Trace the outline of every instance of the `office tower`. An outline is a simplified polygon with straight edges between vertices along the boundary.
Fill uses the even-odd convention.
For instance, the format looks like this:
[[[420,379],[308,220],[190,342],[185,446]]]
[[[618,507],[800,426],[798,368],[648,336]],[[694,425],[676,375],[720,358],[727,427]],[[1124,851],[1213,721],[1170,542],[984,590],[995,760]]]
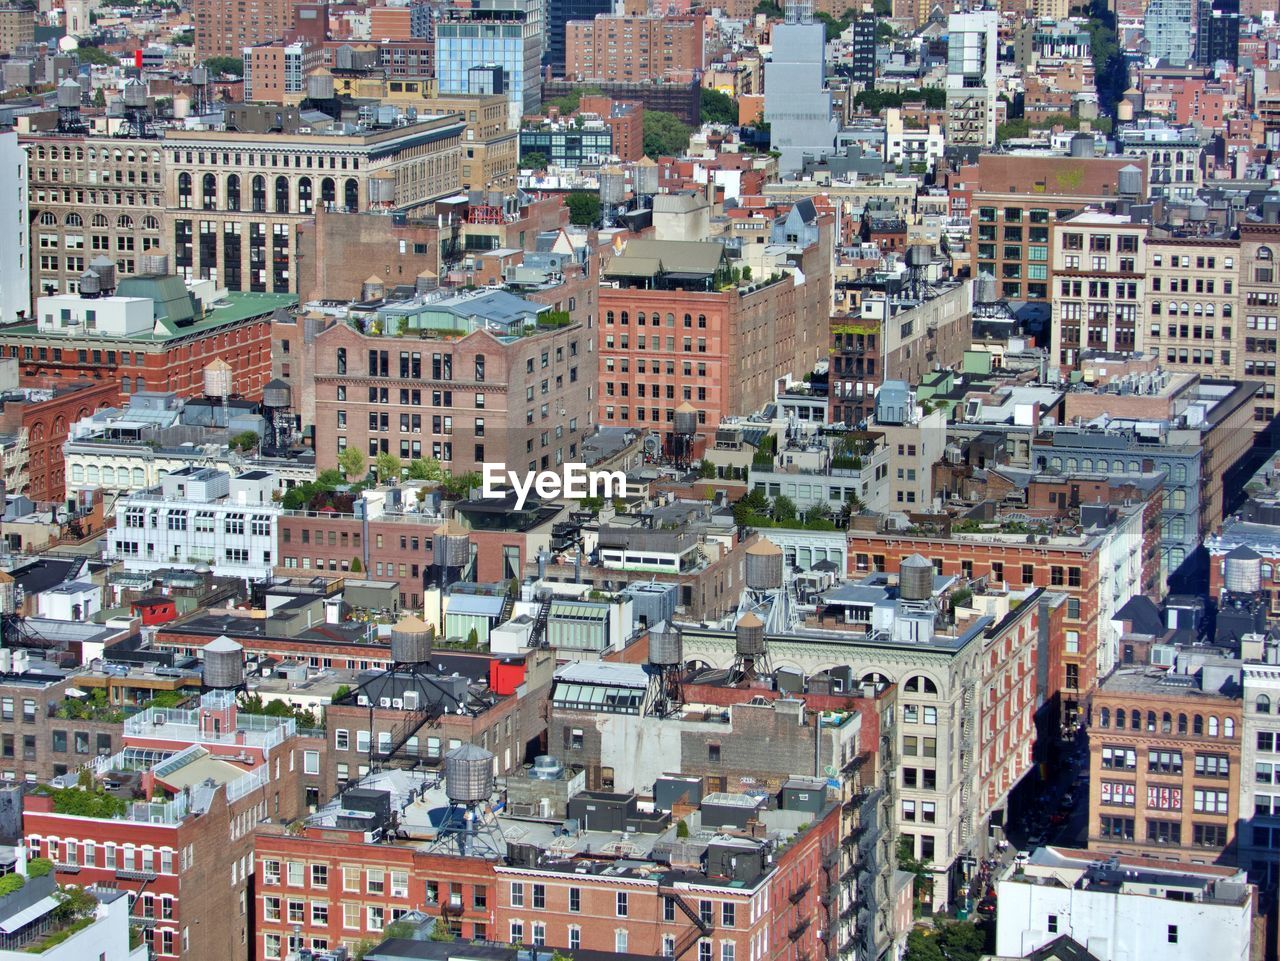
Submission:
[[[546,32],[547,44],[543,60],[544,65],[550,66],[553,76],[564,76],[566,67],[566,27],[569,21],[591,21],[598,15],[606,15],[612,12],[612,0],[547,0],[547,27]]]
[[[504,93],[509,99],[509,126],[518,129],[522,115],[536,113],[541,103],[540,65],[543,51],[543,0],[473,0],[469,6],[452,6],[437,25],[436,66],[439,93],[443,95]]]
[[[855,82],[865,84],[869,87],[874,84],[876,68],[876,16],[862,16],[853,20],[852,57],[852,72],[849,78]]]
[[[771,126],[771,148],[780,152],[779,169],[783,175],[801,170],[804,156],[823,157],[833,153],[837,125],[832,116],[830,91],[825,87],[825,26],[814,21],[810,3],[792,3],[787,6],[785,22],[774,28],[772,34],[773,47],[772,58],[765,67],[765,119]]]
[[[1165,61],[1174,66],[1185,66],[1191,60],[1192,48],[1193,0],[1149,0],[1144,19],[1144,31],[1149,45],[1147,54],[1151,59]]]

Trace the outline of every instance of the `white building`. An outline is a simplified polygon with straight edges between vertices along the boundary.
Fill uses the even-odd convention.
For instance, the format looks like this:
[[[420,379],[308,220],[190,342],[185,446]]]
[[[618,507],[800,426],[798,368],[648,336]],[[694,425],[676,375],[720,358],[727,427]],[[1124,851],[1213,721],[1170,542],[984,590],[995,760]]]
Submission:
[[[102,586],[88,581],[75,581],[56,585],[39,593],[36,598],[39,617],[62,621],[87,622],[102,609]]]
[[[947,116],[947,146],[983,149],[994,145],[996,136],[997,56],[999,17],[994,9],[965,14],[953,13],[948,18],[948,61],[945,81]]]
[[[1048,847],[1037,850],[1025,868],[1010,865],[998,880],[996,956],[1023,957],[1066,934],[1101,961],[1205,961],[1248,961],[1254,894],[1242,870],[1210,865],[1185,865],[1145,858],[1121,857],[1106,861],[1097,853]]]
[[[272,499],[279,486],[278,477],[270,471],[256,470],[234,477],[211,468],[187,467],[161,478],[160,486],[128,496],[117,503],[116,524],[109,537],[107,556],[123,561],[127,571],[149,571],[164,567],[191,567],[208,564],[217,575],[259,579],[268,575],[275,564],[278,521],[283,509]]]
[[[14,131],[0,131],[0,236],[5,239],[0,245],[0,323],[13,322],[19,315],[26,316],[30,311],[30,275],[28,259],[30,255],[27,156]]]
[[[1242,670],[1243,730],[1237,836],[1237,862],[1248,871],[1251,882],[1269,888],[1280,879],[1280,663],[1246,663]],[[1276,661],[1274,647],[1264,659]]]

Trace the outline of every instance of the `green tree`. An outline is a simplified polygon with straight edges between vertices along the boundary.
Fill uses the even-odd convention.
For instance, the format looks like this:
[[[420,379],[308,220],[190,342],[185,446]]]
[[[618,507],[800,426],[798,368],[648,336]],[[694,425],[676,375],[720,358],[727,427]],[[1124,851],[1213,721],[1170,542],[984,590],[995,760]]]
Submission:
[[[414,458],[408,466],[408,477],[415,480],[437,481],[443,480],[445,473],[439,460],[432,458]]]
[[[687,149],[691,134],[690,128],[673,114],[661,111],[645,111],[643,119],[644,153],[653,160],[665,155],[679,155]]]
[[[717,475],[716,467],[710,460],[701,460],[699,467],[699,471],[698,475],[700,479],[714,479]]]
[[[353,447],[347,447],[338,454],[338,465],[346,479],[363,477],[365,475],[367,462],[364,454],[360,449]]]
[[[257,447],[261,439],[255,431],[247,430],[237,434],[229,440],[229,447],[246,452],[251,451]]]
[[[785,14],[780,5],[772,0],[761,0],[754,8],[753,13],[758,14],[763,14],[768,17],[773,17],[780,18]]]
[[[908,935],[904,961],[947,961],[937,938],[928,930],[920,928],[913,928]]]
[[[931,882],[931,875],[928,861],[919,859],[914,856],[914,850],[912,838],[905,836],[900,836],[898,841],[897,854],[898,865],[899,869],[914,875],[913,887],[914,895],[917,899],[923,896]]]
[[[545,170],[549,165],[549,159],[545,153],[538,151],[532,151],[522,154],[520,163],[522,167],[538,171]]]
[[[105,94],[103,89],[99,88],[95,92],[92,99],[93,106],[97,108],[105,108],[107,104]]]
[[[120,61],[119,56],[108,52],[94,46],[80,46],[76,51],[79,61],[83,64],[106,66],[117,66]]]
[[[467,639],[467,646],[471,649],[475,649],[479,647],[480,643],[477,629],[473,627],[469,632]]]
[[[341,684],[335,691],[331,699],[332,704],[340,701],[350,693],[351,689],[350,685],[345,684]]]
[[[972,922],[950,922],[941,925],[937,940],[947,961],[977,961],[984,953],[986,937]]]
[[[363,568],[362,563],[359,557],[353,557],[349,567],[350,572],[353,573],[358,574],[363,572]]]
[[[798,510],[796,504],[790,498],[785,495],[779,495],[773,499],[772,506],[772,514],[775,520],[783,523],[793,521],[798,517]]]
[[[204,64],[214,77],[225,75],[243,76],[244,66],[242,58],[227,56],[216,56],[205,59]]]
[[[601,202],[598,193],[586,191],[572,191],[565,196],[565,203],[570,211],[571,224],[585,226],[594,226],[599,224],[601,215]]]
[[[173,42],[175,46],[184,47],[189,47],[194,46],[194,29],[186,29],[176,32],[173,36]]]
[[[892,15],[892,5],[891,0],[873,0],[873,13],[878,16],[888,17]]]
[[[603,497],[586,497],[579,501],[580,510],[594,514],[598,514],[603,505]]]
[[[681,819],[678,823],[676,833],[677,838],[686,838],[690,837],[690,830],[685,820]]]
[[[26,873],[28,877],[35,878],[43,877],[51,873],[54,868],[54,864],[50,859],[37,857],[28,861]]]
[[[435,942],[452,942],[456,941],[456,937],[448,925],[444,923],[442,919],[436,919],[430,932],[429,939]]]
[[[700,95],[700,122],[707,123],[737,125],[738,121],[737,101],[720,91],[708,88],[702,88]]]
[[[410,921],[400,920],[394,922],[386,927],[383,932],[383,936],[384,940],[395,939],[408,939],[412,937],[415,931],[415,927]]]
[[[379,482],[385,482],[389,480],[399,480],[402,472],[402,463],[400,458],[384,450],[376,456],[374,463],[374,470]]]

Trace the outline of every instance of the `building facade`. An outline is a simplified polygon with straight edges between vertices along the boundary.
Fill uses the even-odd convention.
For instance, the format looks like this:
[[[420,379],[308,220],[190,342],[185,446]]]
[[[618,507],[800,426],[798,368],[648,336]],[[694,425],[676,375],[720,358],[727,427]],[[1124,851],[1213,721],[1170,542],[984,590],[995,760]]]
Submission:
[[[580,80],[607,78],[623,82],[658,82],[670,75],[700,74],[707,64],[705,45],[705,17],[697,13],[664,17],[602,14],[588,20],[571,20],[565,26],[565,77]]]
[[[31,304],[31,290],[28,263],[31,253],[29,229],[28,155],[19,142],[17,134],[11,131],[0,131],[0,169],[4,169],[11,177],[5,190],[0,193],[0,222],[9,225],[6,230],[12,232],[0,256],[0,323],[10,323],[29,314]],[[3,29],[0,25],[0,50],[4,50]],[[5,12],[0,11],[0,24],[4,23]]]

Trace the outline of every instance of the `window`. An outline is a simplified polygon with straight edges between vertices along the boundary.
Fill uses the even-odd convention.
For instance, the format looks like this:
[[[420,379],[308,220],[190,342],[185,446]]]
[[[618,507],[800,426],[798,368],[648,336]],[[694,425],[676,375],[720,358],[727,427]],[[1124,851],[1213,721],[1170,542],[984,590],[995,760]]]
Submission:
[[[546,898],[545,885],[537,883],[532,885],[532,909],[545,909],[546,905]]]
[[[304,761],[303,770],[305,775],[319,775],[320,771],[319,751],[304,751]]]
[[[525,895],[524,884],[520,882],[512,882],[510,890],[510,903],[512,907],[521,908],[525,906]]]
[[[385,873],[380,869],[368,869],[366,873],[366,889],[368,894],[383,894],[385,890]]]
[[[628,893],[620,891],[616,893],[616,916],[620,917],[624,917],[628,916]]]
[[[304,884],[304,865],[300,862],[287,862],[287,884],[292,887],[302,887]]]
[[[568,910],[573,913],[579,913],[581,910],[581,890],[575,887],[569,889],[569,905]]]
[[[262,860],[263,874],[263,881],[264,885],[279,885],[281,880],[281,865],[279,860],[269,859]],[[114,862],[115,847],[109,845],[107,849],[109,862]],[[114,864],[110,863],[107,865],[114,868]]]
[[[1177,845],[1181,843],[1181,823],[1176,821],[1166,821],[1147,818],[1147,841],[1152,843]]]
[[[311,865],[311,887],[324,888],[328,886],[328,869],[327,865],[319,864]]]
[[[1059,923],[1058,915],[1054,914],[1049,914],[1047,917],[1047,929],[1049,933],[1058,933],[1058,921]]]
[[[1167,930],[1167,941],[1171,944],[1178,944],[1178,929],[1177,925],[1168,925]]]
[[[721,926],[727,928],[734,928],[736,917],[735,919],[736,905],[732,902],[723,902],[721,908]]]

